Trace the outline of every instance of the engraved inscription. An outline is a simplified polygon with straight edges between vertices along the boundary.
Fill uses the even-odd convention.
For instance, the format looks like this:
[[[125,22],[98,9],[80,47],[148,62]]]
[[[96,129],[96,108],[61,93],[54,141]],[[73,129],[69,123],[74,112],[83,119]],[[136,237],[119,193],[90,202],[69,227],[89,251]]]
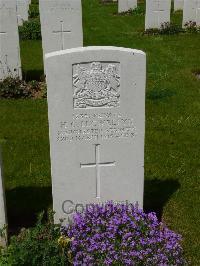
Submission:
[[[102,107],[100,108],[111,107],[120,107],[120,63],[114,62],[90,62],[88,63],[77,64],[73,65],[73,102],[74,108],[97,108]]]
[[[72,121],[62,121],[58,124],[59,128],[57,135],[57,141],[62,142],[90,141],[94,140],[96,141],[100,140],[123,139],[133,139],[136,135],[136,130],[133,119],[122,115],[123,114],[117,113],[106,112],[104,113],[96,113],[90,114],[84,113],[73,115]]]

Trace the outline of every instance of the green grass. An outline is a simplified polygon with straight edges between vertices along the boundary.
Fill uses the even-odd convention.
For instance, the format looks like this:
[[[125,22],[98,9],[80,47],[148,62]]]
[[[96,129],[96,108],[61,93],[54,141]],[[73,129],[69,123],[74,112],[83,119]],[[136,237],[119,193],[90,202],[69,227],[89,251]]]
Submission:
[[[107,45],[127,47],[144,50],[147,54],[147,81],[146,104],[146,129],[145,152],[145,209],[154,210],[166,221],[169,227],[183,235],[186,254],[192,265],[200,265],[199,240],[198,235],[199,231],[200,209],[199,199],[200,185],[200,160],[199,156],[200,130],[200,81],[194,76],[192,72],[200,69],[200,34],[183,34],[168,36],[144,36],[140,33],[144,30],[144,16],[139,14],[130,16],[120,16],[116,14],[117,10],[116,4],[101,5],[98,0],[83,0],[84,46],[95,45]],[[51,206],[51,190],[47,110],[46,100],[23,100],[19,101],[1,100],[0,105],[0,144],[2,144],[9,221],[12,226],[30,225],[34,220],[34,214],[47,207]],[[21,46],[21,51],[23,70],[27,78],[40,77],[43,72],[41,41],[22,41]],[[172,20],[180,25],[182,16],[180,11],[172,15]]]
[[[40,41],[36,41],[28,40],[26,41],[22,41],[20,42],[21,54],[22,67],[23,75],[24,79],[28,80],[37,79],[35,80],[40,80],[42,77],[44,73],[43,68],[43,59],[42,46],[42,42]]]

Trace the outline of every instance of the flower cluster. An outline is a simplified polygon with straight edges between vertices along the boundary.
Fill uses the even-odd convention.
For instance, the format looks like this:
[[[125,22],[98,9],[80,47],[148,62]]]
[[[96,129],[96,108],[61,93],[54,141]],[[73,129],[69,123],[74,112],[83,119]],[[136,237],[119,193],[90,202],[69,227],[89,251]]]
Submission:
[[[145,214],[137,205],[115,204],[112,202],[108,202],[103,205],[94,204],[92,208],[88,208],[82,213],[76,213],[73,218],[73,223],[70,224],[62,228],[62,235],[71,239],[70,246],[73,265],[158,265],[162,266],[167,265],[184,265],[183,252],[180,244],[181,238],[179,235],[170,230],[162,223],[157,220],[155,213]]]
[[[195,33],[200,33],[200,28],[197,24],[197,23],[193,21],[189,21],[187,22],[186,22],[184,26],[186,31],[186,32]]]

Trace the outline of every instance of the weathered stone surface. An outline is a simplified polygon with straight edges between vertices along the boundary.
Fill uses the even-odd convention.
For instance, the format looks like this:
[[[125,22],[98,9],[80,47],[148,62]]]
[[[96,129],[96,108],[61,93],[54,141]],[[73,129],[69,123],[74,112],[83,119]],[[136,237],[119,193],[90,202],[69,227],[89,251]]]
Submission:
[[[23,25],[23,22],[28,20],[29,3],[27,0],[26,0],[16,0],[17,2],[17,13],[18,25]]]
[[[181,10],[183,10],[184,0],[174,0],[174,11]]]
[[[200,0],[184,0],[183,18],[183,27],[184,27],[186,23],[192,21],[190,22],[195,22],[197,26],[200,26]]]
[[[8,1],[4,0],[0,0],[0,80],[4,79],[9,76],[16,77],[20,77],[21,79],[21,64],[20,55],[19,40],[17,20],[16,4],[16,0],[10,0]]]
[[[144,159],[145,104],[146,57],[142,51],[115,47],[88,47],[73,49],[52,53],[46,55],[46,63],[48,91],[48,108],[50,139],[53,194],[53,205],[56,212],[55,221],[58,222],[59,218],[66,217],[79,206],[96,202],[104,202],[108,200],[136,202],[142,207],[143,203]]]
[[[40,0],[39,4],[40,8],[40,15],[42,36],[43,55],[50,52],[62,50],[70,48],[79,47],[83,46],[82,18],[82,11],[81,0]]]
[[[131,9],[135,9],[137,6],[137,0],[118,0],[118,11],[119,13],[124,12],[125,12]]]
[[[171,3],[171,0],[146,0],[146,8],[145,25],[145,29],[156,28],[161,28],[161,26],[163,23],[170,22]]]

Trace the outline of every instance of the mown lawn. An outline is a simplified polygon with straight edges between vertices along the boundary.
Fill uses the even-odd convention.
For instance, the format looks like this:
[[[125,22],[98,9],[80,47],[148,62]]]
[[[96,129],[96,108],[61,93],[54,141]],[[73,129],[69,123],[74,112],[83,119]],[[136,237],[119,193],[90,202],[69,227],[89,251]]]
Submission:
[[[144,50],[147,54],[147,71],[146,116],[145,165],[145,209],[156,211],[158,215],[164,219],[170,228],[182,234],[184,238],[184,246],[186,254],[192,265],[200,265],[199,236],[200,204],[199,200],[200,184],[200,160],[199,155],[200,133],[200,82],[193,73],[194,70],[200,70],[200,34],[183,34],[167,36],[144,36],[142,32],[144,28],[144,15],[120,16],[116,14],[117,10],[116,4],[101,5],[98,0],[83,0],[84,45],[107,45],[127,47]],[[51,206],[51,189],[47,109],[46,100],[0,100],[0,141],[3,151],[3,155],[9,223],[13,230],[17,226],[32,225],[35,220],[35,214]],[[21,54],[24,74],[27,79],[40,77],[43,73],[41,41],[22,41],[21,46]],[[181,25],[182,13],[172,14],[172,20]]]

